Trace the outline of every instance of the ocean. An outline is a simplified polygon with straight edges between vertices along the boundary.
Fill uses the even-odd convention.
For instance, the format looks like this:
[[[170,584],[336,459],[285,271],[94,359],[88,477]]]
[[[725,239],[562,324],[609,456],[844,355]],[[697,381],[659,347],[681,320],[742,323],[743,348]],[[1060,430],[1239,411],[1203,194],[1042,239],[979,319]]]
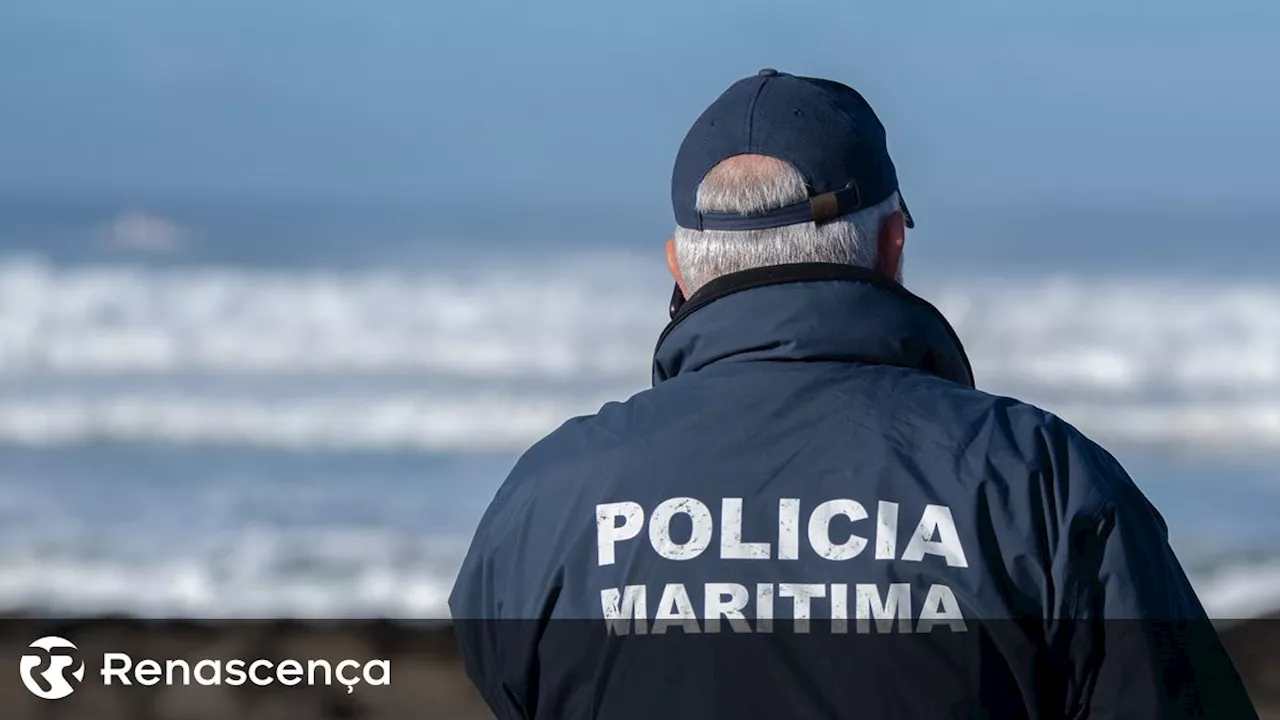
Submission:
[[[526,225],[499,217],[463,226],[420,211],[271,208],[249,211],[26,201],[0,203],[0,608],[81,614],[126,613],[157,617],[444,617],[451,582],[479,516],[521,451],[566,419],[645,389],[669,291],[658,242],[631,226],[564,237],[554,213]],[[1212,615],[1238,619],[1280,607],[1280,286],[1267,276],[1274,256],[1245,267],[1200,240],[1222,224],[1172,221],[1157,208],[1122,215],[1121,242],[1076,231],[1091,225],[1072,212],[1005,214],[1006,222],[979,228],[956,216],[909,240],[905,280],[951,320],[970,354],[980,388],[1037,403],[1084,430],[1119,458],[1170,523],[1171,540]],[[644,224],[663,232],[663,215]]]

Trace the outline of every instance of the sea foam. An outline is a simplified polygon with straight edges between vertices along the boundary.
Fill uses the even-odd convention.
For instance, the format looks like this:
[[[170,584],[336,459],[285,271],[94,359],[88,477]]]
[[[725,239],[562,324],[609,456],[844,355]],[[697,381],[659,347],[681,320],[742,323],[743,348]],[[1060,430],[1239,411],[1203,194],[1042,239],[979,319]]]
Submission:
[[[647,386],[654,342],[663,327],[668,279],[632,256],[586,255],[559,266],[427,271],[292,272],[206,267],[60,266],[34,261],[0,261],[0,442],[44,445],[96,441],[138,441],[350,448],[521,449],[569,416],[593,412],[606,400],[623,398]],[[1131,278],[1094,279],[1047,277],[1021,280],[977,279],[912,286],[946,313],[968,349],[980,387],[1039,404],[1105,439],[1156,445],[1261,449],[1280,448],[1280,286]]]

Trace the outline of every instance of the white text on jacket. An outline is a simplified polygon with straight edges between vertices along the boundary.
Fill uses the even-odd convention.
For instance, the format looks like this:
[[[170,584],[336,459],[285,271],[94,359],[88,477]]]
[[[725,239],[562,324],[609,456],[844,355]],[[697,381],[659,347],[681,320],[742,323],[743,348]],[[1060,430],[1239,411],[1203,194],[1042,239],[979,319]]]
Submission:
[[[949,572],[969,567],[950,507],[933,504],[924,505],[905,543],[899,543],[900,506],[897,502],[877,501],[874,519],[861,502],[845,498],[831,499],[806,510],[799,499],[783,498],[776,501],[776,531],[770,537],[743,538],[744,498],[721,498],[718,521],[708,504],[687,496],[662,501],[649,513],[637,502],[606,503],[596,506],[597,562],[600,567],[617,564],[620,547],[630,554],[640,549],[626,544],[645,543],[664,561],[689,561],[715,551],[728,569],[731,561],[795,561],[809,579],[848,580],[849,566],[835,564],[859,558],[910,563],[936,562]],[[812,624],[834,632],[930,632],[937,626],[960,632],[967,629],[956,597],[949,585],[933,582],[914,586],[911,582],[868,583],[827,581],[759,583],[707,582],[700,588],[688,588],[682,583],[633,584],[601,590],[601,606],[610,630],[618,634],[661,634],[674,627],[685,632],[772,632],[776,621],[791,620],[795,632],[809,632]],[[647,541],[640,537],[647,527]]]

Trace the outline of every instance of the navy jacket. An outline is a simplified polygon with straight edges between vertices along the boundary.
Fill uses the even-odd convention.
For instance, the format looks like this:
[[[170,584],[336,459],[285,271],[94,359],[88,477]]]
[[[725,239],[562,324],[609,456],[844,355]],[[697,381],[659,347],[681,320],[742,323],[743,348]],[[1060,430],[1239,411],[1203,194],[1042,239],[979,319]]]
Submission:
[[[1165,522],[1112,456],[1063,421],[1036,407],[976,390],[963,347],[944,318],[928,303],[874,273],[844,265],[806,264],[752,270],[717,279],[694,295],[661,335],[653,362],[653,388],[566,423],[522,456],[482,519],[449,601],[467,672],[498,718],[1170,718],[1256,718],[1243,686],[1167,542]]]

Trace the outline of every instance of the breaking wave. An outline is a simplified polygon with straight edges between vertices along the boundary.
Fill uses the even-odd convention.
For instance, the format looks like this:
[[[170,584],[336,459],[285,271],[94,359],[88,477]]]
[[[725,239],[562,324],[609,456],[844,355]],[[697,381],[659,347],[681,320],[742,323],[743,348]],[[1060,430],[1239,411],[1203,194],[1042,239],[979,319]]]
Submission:
[[[217,397],[121,395],[98,398],[59,397],[9,398],[0,403],[0,442],[40,446],[90,442],[163,442],[291,449],[359,450],[368,451],[397,449],[483,453],[517,451],[527,447],[570,417],[591,413],[616,394],[587,399],[557,396],[521,396],[481,393],[469,395],[433,395],[348,398],[317,396],[270,401],[246,397]],[[1280,447],[1280,402],[1236,402],[1110,406],[1104,404],[1051,406],[1057,413],[1101,440],[1140,446],[1167,446],[1191,450],[1266,450]]]
[[[482,393],[468,396],[369,397],[353,398],[317,396],[279,401],[264,401],[248,397],[120,396],[101,398],[58,397],[9,399],[0,404],[0,441],[43,446],[98,441],[236,445],[289,449],[329,449],[352,450],[408,449],[463,452],[499,452],[527,446],[568,418],[598,404],[576,403],[557,397],[525,398]]]
[[[1233,620],[1262,616],[1276,611],[1280,601],[1280,557],[1250,563],[1228,564],[1191,577],[1197,593],[1209,617],[1216,619]]]
[[[85,552],[74,556],[42,557],[38,552],[12,553],[0,560],[0,608],[82,615],[110,612],[152,617],[225,619],[285,617],[302,619],[376,617],[412,619],[448,618],[447,598],[464,548],[463,538],[426,537],[413,541],[378,532],[348,533],[330,528],[307,533],[259,532],[246,535],[230,547],[200,554],[170,554],[144,559],[106,556],[101,552]]]
[[[644,291],[653,283],[637,283],[623,265],[607,277],[572,268],[535,274],[517,270],[482,273],[439,272],[294,273],[214,268],[147,269],[136,267],[95,267],[66,269],[32,261],[0,263],[0,378],[39,374],[109,373],[123,375],[166,373],[289,374],[313,372],[372,373],[436,373],[481,378],[560,378],[611,376],[646,367],[662,310]]]
[[[403,447],[465,451],[522,448],[569,416],[594,412],[604,400],[619,398],[646,387],[653,344],[663,325],[667,281],[647,263],[626,255],[595,255],[556,266],[433,271],[411,270],[296,272],[207,267],[59,266],[32,260],[0,262],[0,442],[41,445],[105,440],[377,449]],[[1117,279],[1045,278],[1039,280],[926,283],[918,290],[944,310],[967,345],[981,387],[1041,404],[1100,437],[1153,445],[1280,448],[1280,285]],[[371,379],[363,392],[350,389],[358,378]]]

